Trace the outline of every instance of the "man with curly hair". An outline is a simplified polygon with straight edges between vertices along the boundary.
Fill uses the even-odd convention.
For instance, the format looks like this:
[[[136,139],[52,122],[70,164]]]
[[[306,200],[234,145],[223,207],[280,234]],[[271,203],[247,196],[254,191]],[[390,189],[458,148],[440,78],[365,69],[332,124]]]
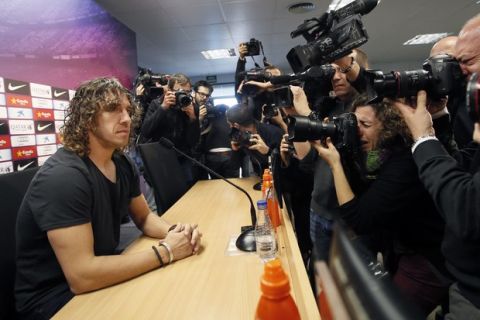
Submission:
[[[75,295],[95,290],[116,284],[198,252],[201,235],[196,225],[184,224],[171,225],[150,211],[139,187],[139,177],[132,162],[121,150],[127,146],[140,113],[130,94],[115,78],[98,78],[82,84],[71,101],[62,132],[64,144],[41,168],[32,181],[19,211],[17,225],[17,269],[15,289],[16,305],[19,317],[23,319],[49,319]],[[159,244],[148,250],[129,255],[118,255],[116,249],[119,239],[120,223],[128,213],[138,228],[147,236],[162,239]]]

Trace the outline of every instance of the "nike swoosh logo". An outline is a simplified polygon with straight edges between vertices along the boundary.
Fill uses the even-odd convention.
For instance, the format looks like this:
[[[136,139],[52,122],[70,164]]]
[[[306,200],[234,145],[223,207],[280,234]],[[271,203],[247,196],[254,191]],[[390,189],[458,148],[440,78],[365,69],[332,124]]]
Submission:
[[[42,131],[46,129],[48,127],[52,125],[52,123],[48,123],[50,124],[47,124],[43,126],[42,127],[39,123],[37,126],[38,131]]]
[[[22,85],[13,86],[12,83],[9,83],[8,85],[8,89],[12,91],[14,91],[21,88],[26,86],[26,84]]]
[[[54,96],[57,97],[64,95],[66,92],[67,91],[61,92],[57,92],[55,89],[54,94]]]
[[[19,164],[17,167],[17,171],[22,171],[34,163],[34,161],[31,162],[23,166]]]

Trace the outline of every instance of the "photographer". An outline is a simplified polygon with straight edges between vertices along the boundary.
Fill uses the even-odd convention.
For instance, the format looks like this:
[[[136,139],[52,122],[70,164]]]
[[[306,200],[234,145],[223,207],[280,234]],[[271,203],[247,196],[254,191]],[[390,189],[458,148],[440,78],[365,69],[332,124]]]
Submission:
[[[450,156],[435,137],[436,133],[433,129],[431,116],[427,109],[426,104],[427,97],[425,91],[420,91],[417,96],[417,101],[415,109],[399,101],[395,105],[403,115],[415,142],[412,148],[413,157],[418,168],[420,178],[432,197],[446,223],[445,234],[442,248],[448,270],[452,273],[456,281],[450,288],[450,307],[445,319],[480,319],[480,262],[478,258],[480,254],[480,196],[478,192],[480,188],[480,168],[478,163],[480,136],[480,123],[476,121],[473,136],[473,142],[466,148],[455,154],[455,159]],[[465,75],[471,75],[480,72],[480,14],[466,22],[460,33],[455,48],[455,54]]]
[[[241,43],[238,48],[239,56],[235,73],[235,89],[237,101],[247,105],[252,109],[255,119],[259,121],[261,120],[263,106],[269,103],[268,92],[273,87],[271,83],[267,81],[245,81],[245,77],[243,75],[246,69],[246,57],[248,53],[248,48],[246,43]],[[264,69],[260,69],[257,71],[266,73],[272,76],[278,76],[282,74],[281,70],[274,66],[268,64],[264,60],[265,67]],[[248,95],[242,90],[245,85],[250,86],[255,86],[256,88],[252,95]]]
[[[294,142],[294,145],[297,157],[300,161],[300,168],[305,171],[313,173],[314,177],[314,183],[310,207],[310,235],[312,242],[316,245],[318,254],[320,259],[328,261],[333,225],[333,218],[337,215],[338,209],[338,204],[335,193],[332,174],[328,165],[311,146],[308,142]],[[322,116],[334,116],[344,113],[348,108],[352,99],[357,93],[347,80],[346,73],[349,70],[341,69],[337,64],[331,64],[335,69],[335,73],[331,81],[335,98],[334,103],[324,110],[320,110]],[[303,116],[308,116],[312,119],[320,120],[317,113],[311,111],[305,92],[299,87],[291,86],[296,114]]]
[[[382,247],[374,249],[381,251],[386,257],[390,257],[389,262],[394,282],[411,301],[419,306],[426,316],[447,298],[448,284],[441,281],[436,275],[439,271],[444,277],[449,275],[445,269],[440,247],[443,236],[444,223],[436,209],[432,200],[419,180],[414,163],[407,144],[411,139],[406,126],[398,112],[387,102],[383,102],[368,104],[367,96],[361,96],[353,102],[353,110],[357,118],[359,139],[363,150],[359,183],[352,183],[353,179],[347,177],[345,171],[353,168],[343,168],[341,157],[330,138],[326,138],[326,145],[319,142],[312,143],[318,153],[328,164],[333,174],[334,183],[339,206],[339,216],[359,235],[366,235],[376,238],[380,236]]]
[[[254,119],[251,109],[245,105],[239,104],[229,108],[226,114],[228,123],[232,129],[231,140],[231,146],[234,152],[234,157],[240,157],[240,152],[250,156],[254,169],[258,176],[263,175],[263,169],[268,168],[268,157],[274,148],[278,147],[282,138],[283,132],[277,127],[267,124],[261,123]]]
[[[161,137],[165,137],[173,142],[177,148],[192,156],[192,150],[198,142],[200,137],[200,128],[197,114],[195,110],[191,96],[191,83],[188,77],[183,74],[177,73],[171,77],[168,83],[168,89],[163,96],[157,99],[153,100],[149,107],[142,126],[141,131],[143,138],[147,141],[158,141]],[[185,173],[186,179],[189,185],[193,184],[192,164],[189,160],[179,157],[180,163]]]

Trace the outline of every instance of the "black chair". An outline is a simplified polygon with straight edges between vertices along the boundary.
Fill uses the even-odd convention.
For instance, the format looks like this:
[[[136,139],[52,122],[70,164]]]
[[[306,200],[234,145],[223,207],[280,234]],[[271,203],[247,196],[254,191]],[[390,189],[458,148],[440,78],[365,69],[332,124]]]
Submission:
[[[33,168],[24,171],[4,174],[0,175],[1,214],[0,215],[0,232],[2,236],[0,243],[0,269],[2,273],[0,283],[0,319],[15,319],[15,309],[13,292],[16,266],[15,263],[15,234],[17,213],[25,194],[32,179],[38,170],[38,168]]]
[[[158,143],[155,142],[137,145],[139,150],[144,164],[144,176],[147,182],[153,187],[158,214],[160,215],[167,211],[189,188],[185,178],[185,175],[181,167],[174,150],[169,149]]]

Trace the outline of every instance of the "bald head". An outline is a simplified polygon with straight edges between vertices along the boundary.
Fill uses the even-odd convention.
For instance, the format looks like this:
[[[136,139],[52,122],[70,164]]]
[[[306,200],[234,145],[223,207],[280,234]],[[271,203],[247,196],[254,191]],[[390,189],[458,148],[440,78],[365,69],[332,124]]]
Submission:
[[[457,42],[455,46],[455,56],[460,63],[463,72],[468,75],[476,72],[480,72],[480,13],[467,22],[462,29],[459,34]]]
[[[430,57],[435,56],[441,54],[447,54],[453,56],[454,56],[455,47],[458,37],[456,36],[447,36],[437,41],[431,49],[430,53]]]

